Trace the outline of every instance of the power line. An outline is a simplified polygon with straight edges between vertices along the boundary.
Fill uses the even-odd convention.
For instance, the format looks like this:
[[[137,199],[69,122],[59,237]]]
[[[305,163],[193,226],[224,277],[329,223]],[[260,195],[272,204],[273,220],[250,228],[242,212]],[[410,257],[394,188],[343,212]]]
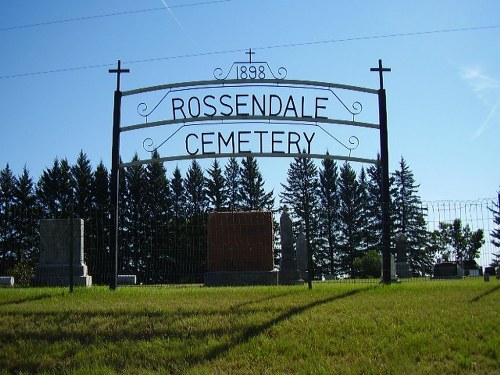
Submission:
[[[314,41],[266,46],[257,47],[253,47],[254,50],[265,50],[283,48],[290,48],[326,44],[360,41],[365,40],[384,39],[388,38],[417,36],[448,33],[485,30],[492,29],[499,29],[500,25],[491,25],[489,26],[481,26],[465,28],[444,29],[436,30],[414,32],[389,34],[370,36],[365,36],[337,39]],[[139,60],[123,61],[124,64],[136,64],[161,61],[199,57],[240,52],[248,50],[246,49],[237,49],[187,54],[153,58]],[[100,64],[77,67],[56,69],[43,71],[23,73],[10,75],[0,76],[0,79],[18,78],[23,77],[67,72],[81,70],[103,68],[114,66],[116,63],[109,63],[105,64]],[[232,0],[220,0],[223,1],[234,1]]]
[[[11,26],[11,27],[0,28],[0,32],[44,26],[55,25],[59,24],[103,18],[110,17],[120,16],[143,13],[161,11],[165,11],[165,7],[154,7],[156,8],[143,9],[121,12],[98,15],[87,16],[51,21],[22,25]],[[225,3],[234,1],[236,0],[214,0],[210,1],[176,5],[169,6],[170,9],[191,7],[195,6],[216,4],[219,3]]]

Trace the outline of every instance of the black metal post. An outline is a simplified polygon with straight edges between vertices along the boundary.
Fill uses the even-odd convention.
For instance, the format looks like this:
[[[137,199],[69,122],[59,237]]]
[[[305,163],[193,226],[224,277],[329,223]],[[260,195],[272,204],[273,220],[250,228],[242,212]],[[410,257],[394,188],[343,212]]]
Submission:
[[[111,236],[110,247],[112,258],[112,274],[110,282],[110,289],[114,291],[117,287],[118,275],[118,239],[119,217],[119,169],[120,159],[119,155],[120,139],[121,102],[122,93],[117,90],[114,94],[113,130],[112,141],[112,154],[111,177],[111,206],[112,210],[111,225]]]
[[[382,190],[381,195],[382,227],[382,283],[391,284],[391,266],[390,237],[391,233],[390,212],[389,162],[388,149],[387,111],[385,90],[383,86],[383,72],[390,72],[391,68],[384,68],[380,58],[378,62],[378,67],[369,70],[379,72],[380,88],[378,91],[379,109],[380,143],[381,154],[380,158],[382,177],[381,185]]]
[[[73,293],[74,287],[74,270],[73,266],[74,260],[74,230],[73,226],[74,222],[74,217],[73,219],[74,214],[73,205],[71,209],[71,214],[69,223],[70,227],[69,232],[70,238],[69,245],[70,249],[69,260],[69,275],[70,293]]]
[[[381,186],[382,190],[381,195],[382,225],[382,279],[383,283],[391,284],[391,264],[390,241],[390,200],[389,177],[388,135],[387,122],[386,94],[384,89],[380,89],[378,93],[379,101],[380,138],[381,157],[380,158],[382,177]]]
[[[120,90],[120,77],[121,73],[127,73],[131,70],[121,68],[121,62],[119,59],[117,69],[110,69],[109,73],[117,73],[117,81],[116,90],[114,94],[113,126],[112,143],[111,185],[111,206],[112,210],[111,219],[111,238],[110,249],[112,257],[112,276],[110,282],[110,290],[116,290],[118,282],[118,250],[119,206],[119,191],[120,143],[121,102],[122,94]]]

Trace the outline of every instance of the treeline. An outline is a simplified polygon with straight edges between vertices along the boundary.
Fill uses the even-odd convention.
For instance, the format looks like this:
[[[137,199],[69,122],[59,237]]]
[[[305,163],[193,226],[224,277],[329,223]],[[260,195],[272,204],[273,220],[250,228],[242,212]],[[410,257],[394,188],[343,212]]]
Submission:
[[[164,165],[159,163],[126,167],[120,174],[119,273],[134,273],[142,283],[200,282],[206,267],[206,214],[211,211],[279,210],[288,205],[298,232],[301,224],[313,254],[314,275],[326,274],[351,277],[376,276],[373,263],[368,268],[364,259],[376,259],[381,246],[382,217],[380,204],[381,186],[381,171],[378,165],[363,168],[357,173],[348,162],[341,165],[330,159],[323,159],[319,167],[310,159],[296,158],[291,163],[277,203],[273,191],[266,191],[265,182],[255,158],[250,156],[240,159],[230,158],[223,167],[216,158],[205,172],[196,160],[192,161],[184,175],[177,166],[169,177]],[[108,282],[111,270],[109,249],[110,213],[110,175],[102,162],[93,170],[89,159],[82,150],[73,166],[65,159],[56,159],[51,167],[46,169],[35,184],[26,167],[17,178],[7,165],[0,173],[0,274],[10,272],[29,278],[38,259],[39,219],[44,218],[67,218],[71,216],[85,219],[86,262],[96,283]],[[393,238],[399,233],[406,234],[408,259],[412,273],[430,275],[436,253],[449,251],[451,239],[445,236],[427,232],[425,214],[413,175],[405,160],[401,158],[398,169],[391,174],[391,229]],[[478,254],[468,247],[467,257]],[[478,242],[479,233],[473,239]]]

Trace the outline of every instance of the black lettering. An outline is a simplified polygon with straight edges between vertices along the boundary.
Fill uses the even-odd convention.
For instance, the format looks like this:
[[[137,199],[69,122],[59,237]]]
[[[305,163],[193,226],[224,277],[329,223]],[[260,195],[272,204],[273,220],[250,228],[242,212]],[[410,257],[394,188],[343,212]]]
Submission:
[[[316,97],[315,115],[315,118],[320,118],[324,119],[328,118],[324,116],[319,116],[318,114],[318,110],[321,109],[326,109],[326,104],[325,106],[319,105],[319,101],[322,100],[326,101],[329,99],[326,97]]]
[[[211,95],[208,95],[204,97],[203,102],[205,105],[206,106],[212,109],[212,111],[211,113],[207,112],[204,112],[204,115],[207,116],[211,117],[215,116],[217,112],[217,108],[213,105],[208,102],[207,99],[211,98],[209,99],[215,100],[215,96]]]
[[[251,151],[249,150],[242,150],[242,144],[247,143],[249,143],[249,140],[242,139],[242,135],[250,134],[252,132],[248,131],[242,131],[238,132],[238,153],[251,153]]]
[[[227,103],[223,101],[224,98],[228,98],[230,101],[232,97],[229,95],[225,94],[220,97],[220,101],[221,105],[225,106],[225,107],[229,108],[229,112],[220,112],[222,116],[231,116],[233,112],[233,109],[230,104]]]
[[[311,152],[311,143],[315,135],[315,133],[312,133],[311,137],[309,139],[306,133],[304,132],[303,131],[304,138],[305,138],[308,145],[307,153],[310,154]]]
[[[305,112],[305,98],[303,95],[301,98],[301,117],[306,118],[312,118],[312,115],[306,115]]]
[[[291,153],[291,145],[294,143],[297,149],[297,153],[300,153],[300,148],[298,144],[300,140],[300,134],[299,134],[295,132],[289,132],[288,135],[288,153]],[[292,140],[292,137],[296,138]]]
[[[295,117],[299,117],[298,116],[296,108],[293,97],[294,96],[290,95],[287,102],[285,110],[283,116],[287,117],[287,113],[289,110],[294,112]]]
[[[259,134],[259,138],[260,152],[261,154],[263,151],[263,134],[267,134],[270,132],[266,131],[254,131],[254,133]]]
[[[262,95],[262,102],[260,103],[255,95],[252,95],[252,115],[255,116],[256,114],[255,108],[258,107],[259,111],[260,111],[260,115],[265,116],[265,95]]]
[[[250,96],[247,94],[237,94],[236,97],[236,115],[239,116],[247,116],[250,114],[247,112],[240,112],[240,107],[245,107],[249,104],[246,102],[240,102],[240,98],[246,97]]]
[[[227,141],[225,140],[223,135],[222,133],[218,133],[218,149],[219,155],[221,152],[221,144],[224,144],[227,148],[229,145],[231,141],[231,152],[234,153],[235,151],[234,132],[231,132]]]
[[[173,119],[176,120],[176,111],[179,110],[180,110],[182,114],[184,119],[186,118],[186,114],[184,112],[184,108],[183,110],[184,103],[183,99],[179,98],[172,98],[172,109]],[[180,106],[176,106],[176,102],[180,102]]]
[[[284,134],[284,131],[272,131],[271,137],[272,139],[272,153],[284,153],[284,151],[276,151],[275,148],[275,144],[280,144],[284,142],[281,140],[277,140],[275,139],[275,135]]]
[[[201,107],[199,99],[196,97],[190,97],[188,101],[188,110],[191,117],[194,118],[199,117],[199,116],[201,112]],[[197,103],[194,105],[196,111],[193,114],[192,105],[193,102]]]
[[[189,138],[192,137],[196,137],[194,138],[198,139],[198,137],[196,134],[192,133],[190,134],[188,134],[185,139],[185,146],[186,152],[190,155],[194,155],[198,154],[199,150],[198,148],[193,152],[190,151],[189,146]]]
[[[281,113],[282,107],[282,102],[281,98],[277,95],[271,94],[269,97],[269,116],[277,116]],[[277,99],[277,100],[279,104],[279,108],[276,113],[273,113],[273,99]]]
[[[213,140],[206,140],[206,136],[212,136],[216,133],[212,132],[207,132],[209,133],[203,133],[201,134],[202,154],[215,154],[214,150],[210,152],[206,151],[205,150],[205,145],[209,145],[214,143]]]

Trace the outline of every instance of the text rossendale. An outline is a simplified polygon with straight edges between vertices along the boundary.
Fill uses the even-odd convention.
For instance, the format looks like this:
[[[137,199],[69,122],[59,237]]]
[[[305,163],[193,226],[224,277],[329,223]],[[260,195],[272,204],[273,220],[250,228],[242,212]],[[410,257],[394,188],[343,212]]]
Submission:
[[[298,96],[290,95],[284,98],[274,94],[264,94],[260,95],[252,94],[237,94],[233,95],[225,94],[218,96],[209,94],[202,97],[192,96],[189,99],[177,97],[171,99],[172,118],[175,120],[182,119],[188,119],[200,117],[238,117],[253,116],[275,118],[286,118],[294,117],[299,118],[322,119],[326,119],[325,111],[327,110],[328,97],[317,97],[309,98],[305,96]]]

